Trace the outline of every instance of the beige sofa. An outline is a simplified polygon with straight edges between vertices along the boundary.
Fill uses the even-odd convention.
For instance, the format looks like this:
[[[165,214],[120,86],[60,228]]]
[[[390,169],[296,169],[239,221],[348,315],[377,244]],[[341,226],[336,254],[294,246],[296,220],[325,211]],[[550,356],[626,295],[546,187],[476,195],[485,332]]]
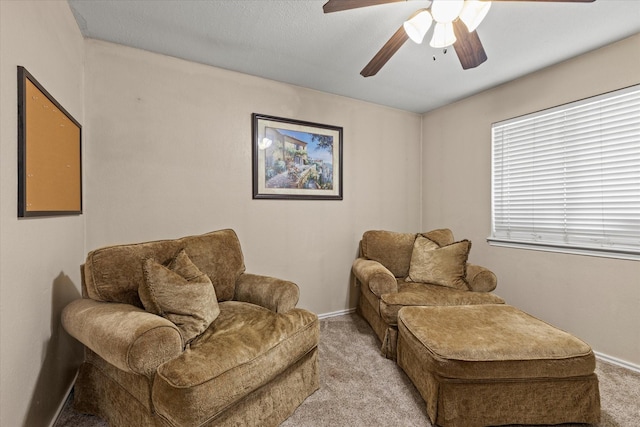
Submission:
[[[353,263],[352,271],[360,288],[359,302],[357,308],[358,312],[371,326],[382,343],[381,350],[386,357],[396,359],[397,332],[397,312],[404,306],[422,306],[492,304],[502,304],[504,300],[491,292],[497,287],[496,275],[485,267],[466,263],[471,244],[468,240],[456,242],[450,229],[439,229],[424,233],[403,233],[380,230],[373,230],[365,232],[360,243],[360,255]],[[431,256],[427,262],[417,256],[422,244],[430,245],[424,253]],[[419,281],[406,281],[412,271]],[[420,259],[427,265],[421,271],[419,263]],[[453,280],[441,280],[446,276],[454,276]]]
[[[316,314],[296,307],[299,293],[298,287],[292,282],[245,273],[244,261],[238,238],[233,230],[222,230],[202,235],[170,240],[107,247],[90,252],[83,267],[83,298],[75,301],[64,309],[62,321],[67,331],[86,346],[86,356],[75,385],[75,406],[80,411],[101,416],[112,426],[199,426],[230,425],[277,426],[319,387],[317,352],[319,326]],[[178,297],[173,292],[186,292]]]

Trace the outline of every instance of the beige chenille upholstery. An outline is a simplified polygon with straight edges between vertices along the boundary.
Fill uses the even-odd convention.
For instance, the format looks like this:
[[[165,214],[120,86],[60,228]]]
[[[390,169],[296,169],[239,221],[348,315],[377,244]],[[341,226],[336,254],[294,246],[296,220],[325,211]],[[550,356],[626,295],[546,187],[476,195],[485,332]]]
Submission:
[[[489,305],[403,307],[398,314],[399,334],[397,352],[397,364],[406,372],[425,400],[429,417],[433,424],[444,427],[467,427],[520,424],[532,424],[597,423],[600,418],[600,402],[598,380],[595,372],[595,357],[589,345],[577,338],[509,305],[503,304]]]
[[[151,426],[277,426],[319,387],[317,351],[319,328],[317,315],[296,307],[300,290],[294,283],[274,278],[245,273],[244,259],[236,233],[232,229],[220,231],[177,239],[107,247],[90,252],[83,267],[83,298],[72,302],[63,312],[62,322],[67,331],[86,346],[86,356],[75,385],[75,406],[79,411],[98,415],[106,419],[112,427]]]
[[[487,304],[505,303],[503,299],[491,292],[496,288],[497,280],[495,274],[486,268],[466,262],[472,243],[466,240],[456,242],[450,229],[439,229],[424,233],[403,233],[379,230],[365,231],[360,244],[360,255],[353,263],[352,270],[360,289],[358,313],[367,320],[382,343],[382,352],[386,357],[395,359],[397,336],[397,313],[404,306],[435,306]]]

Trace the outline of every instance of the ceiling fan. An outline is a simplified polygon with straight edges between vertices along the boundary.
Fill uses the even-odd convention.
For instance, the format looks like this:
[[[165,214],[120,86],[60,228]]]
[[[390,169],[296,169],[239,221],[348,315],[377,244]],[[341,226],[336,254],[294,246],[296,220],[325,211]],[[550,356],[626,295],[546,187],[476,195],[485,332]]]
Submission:
[[[432,0],[429,7],[420,9],[413,13],[392,36],[364,68],[360,73],[364,77],[374,76],[410,37],[415,43],[421,43],[430,27],[435,23],[430,45],[435,48],[445,48],[452,44],[464,70],[474,68],[487,61],[487,56],[478,35],[475,30],[486,15],[491,5],[491,1],[477,0]],[[328,13],[409,0],[328,0],[323,7],[324,13]],[[588,3],[596,0],[492,0],[496,1],[565,2]]]

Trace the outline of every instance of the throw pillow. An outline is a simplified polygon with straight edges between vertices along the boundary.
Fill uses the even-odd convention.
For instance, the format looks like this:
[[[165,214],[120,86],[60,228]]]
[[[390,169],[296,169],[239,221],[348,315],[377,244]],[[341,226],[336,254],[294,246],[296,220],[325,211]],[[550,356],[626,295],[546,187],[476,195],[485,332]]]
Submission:
[[[438,229],[430,231],[425,233],[421,233],[421,235],[431,240],[436,243],[441,247],[451,244],[455,242],[452,231],[449,229],[443,228],[445,229]]]
[[[140,287],[138,293],[144,307],[147,311],[166,318],[175,324],[181,332],[185,345],[205,331],[212,322],[216,319],[220,312],[214,288],[208,276],[200,271],[183,249],[171,260],[168,267],[163,265],[152,259],[146,259],[143,264],[144,282]]]
[[[421,235],[416,238],[412,254],[409,272],[408,281],[430,283],[462,290],[469,290],[466,278],[466,267],[468,256],[471,246],[471,241],[464,240],[440,247],[437,243]]]

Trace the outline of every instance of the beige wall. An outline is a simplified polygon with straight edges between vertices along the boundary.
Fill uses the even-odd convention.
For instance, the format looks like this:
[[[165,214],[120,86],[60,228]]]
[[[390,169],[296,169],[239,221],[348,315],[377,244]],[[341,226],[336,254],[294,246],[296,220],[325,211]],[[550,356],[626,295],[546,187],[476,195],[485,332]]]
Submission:
[[[486,242],[491,226],[491,158],[490,125],[494,122],[635,84],[640,83],[640,34],[630,38],[428,113],[423,116],[423,228],[450,226],[458,238],[470,238],[473,242],[471,260],[494,269],[499,279],[497,293],[513,304],[583,338],[597,351],[636,365],[640,365],[640,262],[493,247]]]
[[[83,58],[84,42],[66,1],[4,1],[0,2],[0,330],[0,426],[47,426],[54,417],[72,382],[82,350],[60,327],[60,312],[69,301],[79,296],[79,266],[84,256],[84,216],[55,217],[17,220],[17,65],[23,65],[79,122],[83,124]]]
[[[86,140],[87,250],[104,245],[174,237],[225,228],[235,228],[242,244],[247,271],[284,278],[298,283],[301,291],[300,305],[320,314],[344,310],[354,305],[350,269],[362,233],[369,228],[385,228],[406,231],[419,229],[420,220],[420,158],[414,154],[420,151],[421,115],[414,114],[112,44],[89,40],[86,45]],[[251,139],[251,116],[253,112],[344,127],[344,201],[252,200]]]

